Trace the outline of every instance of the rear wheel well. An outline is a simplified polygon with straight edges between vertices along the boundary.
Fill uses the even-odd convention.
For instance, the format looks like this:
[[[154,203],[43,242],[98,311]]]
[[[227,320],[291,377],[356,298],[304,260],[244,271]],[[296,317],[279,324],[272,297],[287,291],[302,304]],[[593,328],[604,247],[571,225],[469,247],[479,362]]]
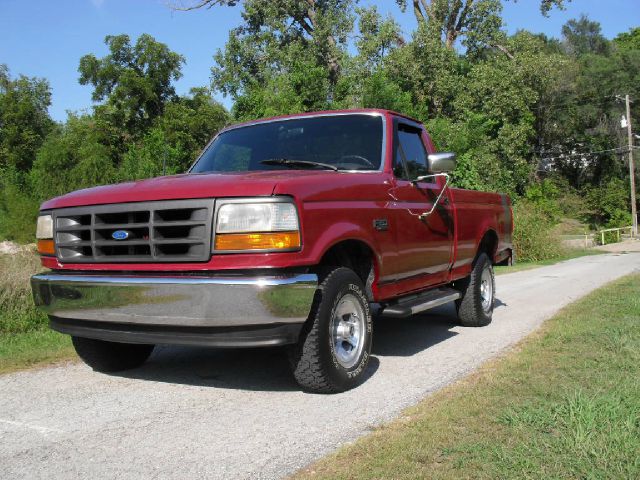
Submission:
[[[331,247],[323,256],[318,265],[322,269],[329,267],[345,267],[354,271],[361,280],[365,286],[365,291],[370,301],[373,301],[372,287],[375,277],[374,258],[374,254],[372,250],[366,243],[356,240],[345,240]]]
[[[481,253],[486,253],[489,257],[492,262],[494,261],[498,245],[498,236],[494,230],[488,230],[484,235],[478,247],[475,261],[479,257]]]

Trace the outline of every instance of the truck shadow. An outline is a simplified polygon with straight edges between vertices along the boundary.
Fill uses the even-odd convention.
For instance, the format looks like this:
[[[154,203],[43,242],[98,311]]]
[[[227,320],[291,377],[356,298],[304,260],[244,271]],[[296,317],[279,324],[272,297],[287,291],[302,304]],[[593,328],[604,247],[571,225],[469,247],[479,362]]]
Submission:
[[[300,391],[300,387],[294,381],[290,371],[286,351],[282,348],[230,349],[219,349],[195,347],[159,346],[146,364],[135,370],[113,374],[126,378],[211,388],[256,391]],[[451,329],[457,325],[453,308],[441,307],[426,314],[403,319],[393,319],[375,318],[374,323],[373,353],[363,381],[365,381],[376,373],[380,364],[380,358],[388,356],[411,356],[456,335]]]
[[[381,357],[390,356],[412,356],[458,334],[450,330],[458,325],[453,305],[446,305],[424,313],[401,319],[379,318],[374,319],[374,332],[372,353]]]

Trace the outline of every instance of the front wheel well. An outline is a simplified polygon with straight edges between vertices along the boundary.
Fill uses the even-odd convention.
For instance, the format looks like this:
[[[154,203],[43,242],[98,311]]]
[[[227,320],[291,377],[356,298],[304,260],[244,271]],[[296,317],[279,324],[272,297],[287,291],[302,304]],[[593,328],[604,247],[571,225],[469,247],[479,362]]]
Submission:
[[[318,265],[320,269],[328,267],[345,267],[354,271],[361,280],[365,286],[365,291],[370,301],[373,299],[372,285],[375,279],[375,256],[373,250],[364,242],[357,240],[346,240],[340,242],[328,249],[322,257]]]

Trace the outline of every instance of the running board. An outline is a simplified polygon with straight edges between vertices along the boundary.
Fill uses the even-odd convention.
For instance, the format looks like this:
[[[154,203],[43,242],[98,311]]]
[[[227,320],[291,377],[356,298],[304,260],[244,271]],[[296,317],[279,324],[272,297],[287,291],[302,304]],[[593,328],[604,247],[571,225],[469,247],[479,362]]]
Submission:
[[[461,295],[459,291],[449,288],[439,288],[424,293],[403,298],[396,303],[385,306],[380,314],[386,317],[401,318],[410,316],[442,305],[459,299]]]

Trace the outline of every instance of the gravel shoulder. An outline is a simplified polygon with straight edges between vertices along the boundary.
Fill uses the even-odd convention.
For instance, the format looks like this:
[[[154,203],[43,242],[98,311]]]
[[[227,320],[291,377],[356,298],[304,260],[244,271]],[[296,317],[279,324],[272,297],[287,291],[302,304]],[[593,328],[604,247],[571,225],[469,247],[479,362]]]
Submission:
[[[608,244],[595,247],[598,250],[606,252],[615,253],[625,253],[640,252],[640,239],[636,238],[627,240],[621,242]]]
[[[484,361],[495,356],[527,335],[562,307],[610,281],[640,269],[640,253],[588,256],[532,270],[497,277],[498,306],[491,326],[476,329],[456,326],[450,308],[404,320],[382,320],[375,323],[373,352],[368,381],[353,391],[331,396],[300,393],[290,375],[281,350],[242,350],[228,351],[161,347],[144,367],[124,375],[96,374],[80,363],[0,376],[0,462],[3,466],[3,478],[143,478],[281,478],[398,415],[401,410],[478,367]]]

